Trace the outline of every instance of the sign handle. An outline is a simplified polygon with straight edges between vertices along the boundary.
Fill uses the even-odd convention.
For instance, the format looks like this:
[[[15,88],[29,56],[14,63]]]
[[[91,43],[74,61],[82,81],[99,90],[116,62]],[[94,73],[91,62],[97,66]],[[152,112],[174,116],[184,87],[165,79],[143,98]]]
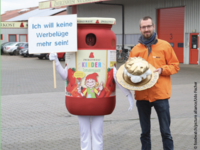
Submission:
[[[55,61],[53,59],[53,72],[54,84],[54,88],[56,88],[56,78],[55,65]]]

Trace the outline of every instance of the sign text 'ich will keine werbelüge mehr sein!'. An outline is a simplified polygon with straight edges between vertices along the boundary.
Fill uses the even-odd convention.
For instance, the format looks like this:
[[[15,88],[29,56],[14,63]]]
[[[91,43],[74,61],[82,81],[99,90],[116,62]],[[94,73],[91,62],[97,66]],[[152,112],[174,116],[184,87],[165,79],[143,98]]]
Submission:
[[[76,51],[77,49],[77,28],[76,15],[69,15],[67,16],[60,16],[42,17],[38,17],[30,18],[29,21],[29,42],[30,48],[29,53],[38,53],[57,52]]]

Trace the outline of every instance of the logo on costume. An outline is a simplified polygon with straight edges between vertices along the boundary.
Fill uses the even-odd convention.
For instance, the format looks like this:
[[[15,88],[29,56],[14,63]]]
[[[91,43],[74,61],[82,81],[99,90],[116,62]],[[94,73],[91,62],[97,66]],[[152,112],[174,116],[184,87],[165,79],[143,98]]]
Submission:
[[[100,61],[100,59],[95,59],[94,54],[92,51],[89,56],[89,59],[84,59],[84,62],[82,62],[82,67],[85,68],[101,68],[102,67],[101,63],[102,64]]]

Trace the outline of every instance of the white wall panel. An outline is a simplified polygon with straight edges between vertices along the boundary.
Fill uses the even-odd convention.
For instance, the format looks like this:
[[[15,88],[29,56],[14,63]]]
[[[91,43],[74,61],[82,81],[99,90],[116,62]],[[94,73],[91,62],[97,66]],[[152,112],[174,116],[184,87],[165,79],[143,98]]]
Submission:
[[[189,57],[187,57],[191,54],[189,54],[190,40],[190,34],[189,33],[185,33],[184,40],[184,62],[185,64],[189,64]]]

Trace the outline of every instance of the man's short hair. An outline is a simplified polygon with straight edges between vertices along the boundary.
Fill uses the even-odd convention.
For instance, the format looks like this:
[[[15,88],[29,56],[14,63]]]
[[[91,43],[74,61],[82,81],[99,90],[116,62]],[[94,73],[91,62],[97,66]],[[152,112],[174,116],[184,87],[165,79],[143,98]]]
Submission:
[[[152,21],[152,25],[154,25],[153,19],[149,16],[144,16],[146,17],[141,18],[139,23],[139,27],[140,25],[142,20],[146,20],[150,19]]]

